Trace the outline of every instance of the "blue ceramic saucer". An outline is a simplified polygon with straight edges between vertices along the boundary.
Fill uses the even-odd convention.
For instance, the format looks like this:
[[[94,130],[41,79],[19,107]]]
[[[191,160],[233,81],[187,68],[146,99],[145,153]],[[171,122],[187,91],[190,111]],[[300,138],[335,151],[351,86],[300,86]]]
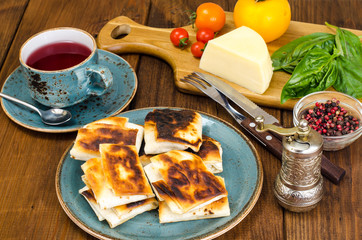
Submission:
[[[66,150],[59,163],[56,174],[56,190],[59,201],[64,210],[71,220],[88,233],[100,239],[116,239],[129,240],[133,239],[142,240],[182,240],[211,239],[221,235],[231,229],[244,219],[252,209],[256,203],[261,192],[263,181],[263,171],[260,159],[255,149],[249,140],[237,129],[230,124],[220,119],[204,113],[200,113],[203,121],[203,134],[213,138],[221,143],[223,150],[223,172],[218,175],[224,178],[228,195],[230,207],[230,216],[226,217],[182,222],[159,224],[158,210],[155,210],[143,213],[115,228],[111,229],[105,221],[100,222],[95,214],[87,202],[78,192],[84,185],[81,179],[83,173],[80,166],[85,162],[71,158],[69,152],[70,148]],[[118,116],[128,117],[130,122],[143,125],[145,117],[154,108],[144,108],[121,113]]]
[[[84,125],[99,119],[105,118],[119,113],[126,108],[135,95],[137,87],[137,77],[131,66],[122,58],[115,54],[99,49],[99,63],[109,68],[113,75],[113,85],[106,93],[101,96],[97,96],[91,97],[80,103],[70,107],[64,108],[70,111],[73,117],[71,121],[59,126],[50,126],[43,123],[39,115],[35,112],[25,107],[16,104],[5,99],[2,99],[2,108],[9,118],[18,124],[22,126],[36,131],[56,133],[76,131]],[[29,103],[41,109],[45,110],[49,108],[38,103],[32,99],[28,90],[27,83],[21,71],[19,66],[6,80],[1,91],[4,93]]]

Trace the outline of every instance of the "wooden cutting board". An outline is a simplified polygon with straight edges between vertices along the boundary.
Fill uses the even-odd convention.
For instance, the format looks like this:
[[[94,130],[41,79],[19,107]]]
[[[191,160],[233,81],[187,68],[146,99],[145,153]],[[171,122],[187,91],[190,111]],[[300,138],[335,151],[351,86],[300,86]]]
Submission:
[[[155,28],[146,26],[139,24],[124,16],[120,16],[109,21],[101,30],[97,38],[97,43],[99,48],[119,54],[126,53],[133,53],[146,54],[158,57],[168,62],[174,72],[174,82],[178,89],[183,92],[195,94],[201,94],[200,91],[191,85],[180,81],[180,79],[194,71],[205,72],[199,68],[199,59],[193,57],[190,48],[191,44],[196,41],[196,30],[190,25],[182,27],[189,31],[190,39],[188,47],[183,50],[174,46],[170,41],[169,36],[173,28]],[[235,84],[224,80],[223,81],[231,85],[240,92],[259,105],[279,108],[292,109],[298,99],[294,100],[290,100],[283,104],[280,104],[280,97],[282,88],[289,79],[290,75],[283,72],[274,72],[269,88],[264,94],[257,94]],[[323,25],[312,24],[300,22],[292,21],[286,33],[280,38],[268,44],[269,53],[271,54],[282,46],[295,39],[315,32],[324,32],[335,33],[335,30],[329,28]],[[219,34],[221,35],[234,29],[233,16],[231,12],[226,12],[226,24]],[[362,31],[348,29],[359,36],[362,35]]]

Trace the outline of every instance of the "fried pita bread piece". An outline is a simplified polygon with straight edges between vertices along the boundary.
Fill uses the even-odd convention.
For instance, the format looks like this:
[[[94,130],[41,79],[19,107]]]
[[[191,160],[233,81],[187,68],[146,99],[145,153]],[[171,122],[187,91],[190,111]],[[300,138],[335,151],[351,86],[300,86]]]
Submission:
[[[212,218],[216,218],[230,216],[230,211],[228,199],[229,198],[225,197],[218,200],[196,210],[181,214],[174,213],[168,206],[164,201],[159,202],[159,219],[160,223],[166,223],[186,221],[206,219]]]
[[[223,171],[222,160],[222,148],[220,143],[214,139],[205,135],[203,135],[202,144],[198,152],[194,153],[197,155],[201,157],[204,163],[209,170],[213,173],[219,173]]]
[[[104,214],[105,215],[109,215],[107,214],[112,213],[112,210],[110,209],[105,209],[105,210],[100,208],[97,202],[91,189],[87,186],[86,186],[79,190],[79,193],[84,197],[91,207],[95,213],[99,221],[101,221],[105,220]]]
[[[157,208],[158,206],[158,202],[155,198],[151,198],[132,203],[127,204],[107,209],[101,209],[96,201],[92,190],[86,186],[79,190],[79,193],[84,196],[84,197],[91,207],[97,216],[100,221],[106,220],[111,228],[113,228],[127,221],[140,214]]]
[[[194,111],[188,110],[155,109],[153,112],[148,113],[145,119],[144,129],[145,149],[144,147],[145,154],[157,154],[173,150],[183,150],[190,148],[197,153],[202,143],[202,119],[201,115]]]
[[[129,145],[135,145],[138,153],[143,139],[143,126],[128,122],[128,118],[120,117],[110,117],[108,118],[102,119],[94,122],[87,125],[83,128],[79,129],[74,145],[70,151],[71,157],[80,160],[87,160],[96,157],[100,157],[99,144],[106,143],[120,144]]]
[[[144,167],[148,165],[150,162],[151,164],[150,158],[155,155],[147,155],[145,154],[139,157],[142,165]]]
[[[144,170],[148,179],[151,184],[151,186],[159,202],[160,201],[164,201],[164,199],[159,195],[157,190],[153,184],[154,182],[163,181],[163,177],[162,176],[156,167],[150,162],[148,165],[144,166]]]
[[[114,207],[120,205],[145,199],[148,197],[144,195],[126,196],[116,196],[111,188],[112,187],[107,186],[105,178],[102,167],[101,158],[93,158],[85,162],[81,167],[84,173],[84,177],[82,179],[88,187],[92,189],[95,198],[101,209],[106,209]]]
[[[229,206],[228,197],[224,197],[196,210],[181,214],[174,213],[168,206],[164,201],[159,202],[159,219],[160,223],[165,223],[185,221],[213,218],[225,217],[230,215],[230,210]],[[225,181],[220,177],[218,177],[223,182]]]
[[[151,158],[152,167],[158,171],[157,176],[151,172],[146,172],[158,196],[167,203],[172,212],[180,214],[195,210],[227,196],[227,191],[224,182],[210,172],[206,167],[200,157],[192,153],[180,150],[173,150],[165,153],[157,155]]]
[[[116,125],[122,127],[123,127],[127,124],[129,119],[125,117],[108,117],[103,119],[97,120],[84,126],[89,128],[96,125],[97,124],[105,124]]]
[[[104,173],[106,180],[107,185],[112,188],[116,196],[127,196],[143,194],[152,197],[154,196],[151,187],[143,170],[143,168],[138,156],[138,154],[135,146],[129,146],[114,144],[100,144],[101,159]]]
[[[136,202],[130,203],[128,204],[115,207],[113,210],[120,220],[122,220],[121,224],[122,223],[138,215],[147,211],[150,211],[157,208],[159,206],[158,201],[154,198],[150,198]]]
[[[85,174],[84,181],[92,190],[99,206],[104,209],[126,204],[150,198],[155,196],[142,168],[135,146],[128,146],[113,144],[100,144],[101,158],[94,158],[90,159],[81,166],[82,169]]]

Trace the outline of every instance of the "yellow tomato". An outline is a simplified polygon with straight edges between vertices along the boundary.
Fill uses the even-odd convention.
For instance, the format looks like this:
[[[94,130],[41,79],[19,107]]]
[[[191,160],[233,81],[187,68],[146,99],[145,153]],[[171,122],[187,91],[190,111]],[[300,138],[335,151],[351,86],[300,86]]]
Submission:
[[[282,36],[286,31],[290,23],[291,17],[291,13],[290,6],[287,0],[238,0],[235,6],[233,15],[234,17],[234,22],[236,27],[246,26],[254,30],[260,34],[266,42],[270,42]]]

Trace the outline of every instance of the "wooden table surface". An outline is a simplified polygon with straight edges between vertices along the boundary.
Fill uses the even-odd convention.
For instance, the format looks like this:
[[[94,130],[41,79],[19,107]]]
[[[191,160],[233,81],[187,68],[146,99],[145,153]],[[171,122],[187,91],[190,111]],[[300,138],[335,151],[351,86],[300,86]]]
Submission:
[[[90,239],[94,238],[83,231],[69,219],[59,204],[55,189],[55,174],[58,163],[63,153],[75,138],[76,132],[56,134],[36,132],[22,127],[12,122],[0,109],[0,239]],[[362,138],[341,151],[325,153],[332,161],[346,170],[346,174],[340,185],[335,185],[325,179],[325,194],[322,200],[314,210],[304,213],[293,213],[285,210],[279,206],[272,192],[273,182],[281,166],[280,161],[250,137],[262,160],[264,172],[264,182],[262,192],[258,201],[248,216],[231,230],[217,239],[361,239],[361,184],[361,150]],[[184,11],[197,8],[199,4],[206,1],[196,0],[171,1],[165,0],[110,0],[94,1],[80,0],[76,1],[9,0],[0,2],[0,83],[3,84],[8,75],[19,66],[18,55],[21,44],[32,35],[42,30],[54,27],[71,26],[83,29],[96,36],[104,24],[115,17],[125,15],[137,22],[150,26],[170,28],[186,25],[188,20]],[[135,70],[139,81],[136,95],[126,110],[158,106],[171,106],[188,108],[205,112],[219,117],[239,128],[234,120],[219,106],[209,98],[181,93],[174,87],[172,69],[164,61],[146,55],[129,54],[121,56],[128,61]],[[333,25],[362,30],[361,0],[291,0],[292,20],[321,24],[327,21]],[[273,108],[263,108],[268,112],[278,118],[284,126],[292,126],[292,112]],[[227,11],[233,11],[236,0],[216,1]]]

